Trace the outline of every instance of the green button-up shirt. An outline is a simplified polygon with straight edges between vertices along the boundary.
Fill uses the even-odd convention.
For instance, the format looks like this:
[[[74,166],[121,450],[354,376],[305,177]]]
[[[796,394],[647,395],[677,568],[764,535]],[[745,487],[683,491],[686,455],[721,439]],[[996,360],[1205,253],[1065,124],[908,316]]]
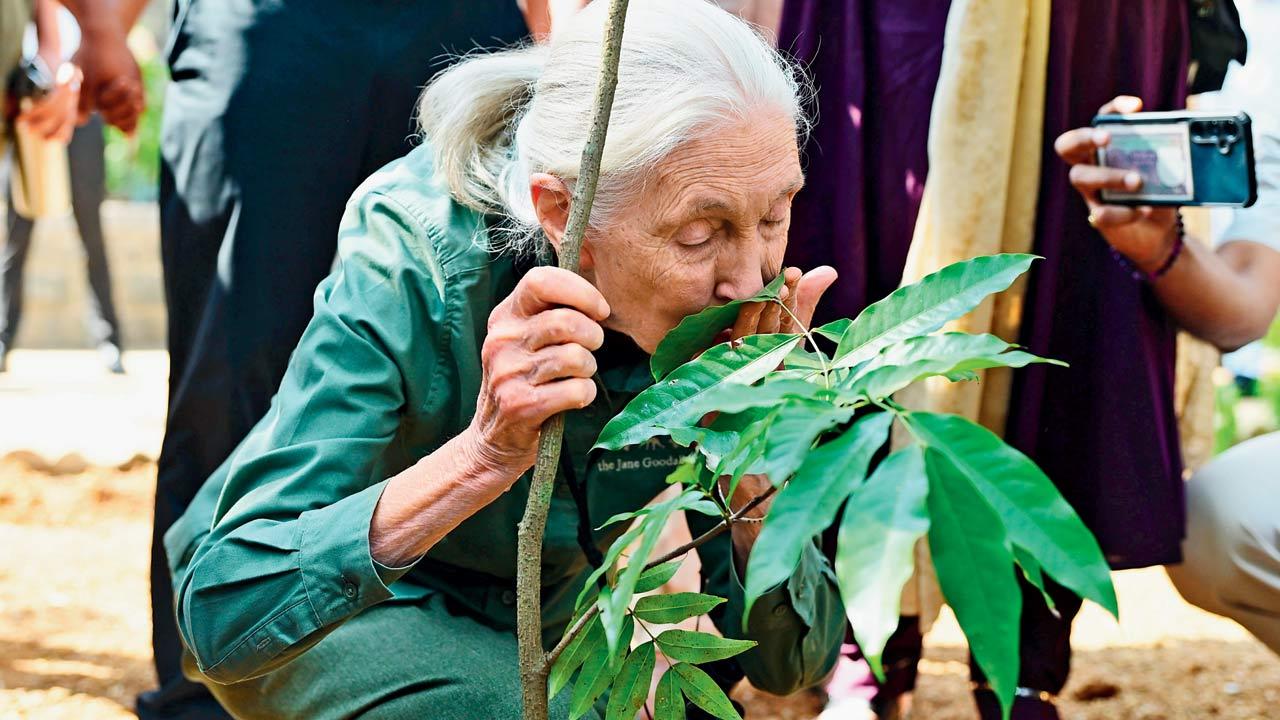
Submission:
[[[481,382],[480,352],[490,310],[512,291],[520,272],[510,257],[486,251],[487,218],[455,203],[433,169],[431,152],[423,146],[378,172],[355,192],[340,227],[338,267],[316,290],[315,310],[268,413],[206,484],[164,540],[175,582],[177,617],[183,639],[205,677],[224,684],[266,673],[300,654],[360,611],[392,597],[410,599],[443,592],[488,625],[513,629],[516,529],[528,495],[528,474],[488,506],[463,522],[411,567],[392,569],[375,564],[369,549],[369,522],[386,481],[464,430],[474,413]],[[818,682],[833,665],[845,626],[832,574],[816,547],[809,547],[793,577],[754,604],[746,633],[742,633],[742,591],[726,533],[698,549],[707,590],[730,598],[716,622],[726,634],[760,642],[740,660],[754,684],[779,693]],[[650,382],[646,358],[635,352],[602,352],[600,379],[604,389],[591,407],[567,417],[565,442],[593,522],[642,507],[666,487],[664,479],[685,451],[661,441],[615,453],[588,452],[604,423]],[[570,618],[574,599],[590,569],[578,541],[580,512],[562,476],[554,496],[543,547],[544,640],[551,642]],[[591,534],[595,544],[604,549],[624,529],[617,525]],[[714,521],[690,514],[689,523],[696,536]]]

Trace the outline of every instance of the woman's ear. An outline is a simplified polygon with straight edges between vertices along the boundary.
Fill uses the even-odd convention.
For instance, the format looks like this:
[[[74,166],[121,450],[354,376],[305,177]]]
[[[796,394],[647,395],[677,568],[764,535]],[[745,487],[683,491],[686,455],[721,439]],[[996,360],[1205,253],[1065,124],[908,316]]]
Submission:
[[[535,173],[530,176],[530,190],[534,211],[547,238],[558,253],[565,232],[571,204],[571,191],[561,179],[546,173]]]

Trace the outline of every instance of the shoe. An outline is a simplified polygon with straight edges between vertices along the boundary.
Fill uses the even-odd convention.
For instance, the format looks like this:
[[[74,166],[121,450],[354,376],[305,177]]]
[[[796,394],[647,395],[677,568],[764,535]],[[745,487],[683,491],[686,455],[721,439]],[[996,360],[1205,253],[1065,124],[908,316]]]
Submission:
[[[1010,720],[1061,720],[1051,694],[1027,688],[1019,687],[1011,710]],[[976,689],[974,695],[980,718],[984,720],[997,720],[1001,718],[1000,705],[993,691],[985,689]]]
[[[125,370],[122,364],[121,357],[121,352],[118,346],[110,342],[105,342],[98,346],[98,352],[101,359],[108,372],[115,374],[124,374]]]

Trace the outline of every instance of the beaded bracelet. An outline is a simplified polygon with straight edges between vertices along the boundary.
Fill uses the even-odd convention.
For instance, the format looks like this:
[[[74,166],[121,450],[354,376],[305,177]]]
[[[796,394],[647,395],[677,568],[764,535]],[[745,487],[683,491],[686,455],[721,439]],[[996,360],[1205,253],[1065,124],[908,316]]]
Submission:
[[[1160,278],[1167,274],[1181,254],[1185,244],[1185,230],[1180,210],[1176,216],[1175,233],[1175,241],[1167,258],[1157,270],[1151,273],[1147,273],[1139,268],[1130,260],[1113,247],[1108,246],[1113,257],[1131,276],[1133,280],[1151,282]]]

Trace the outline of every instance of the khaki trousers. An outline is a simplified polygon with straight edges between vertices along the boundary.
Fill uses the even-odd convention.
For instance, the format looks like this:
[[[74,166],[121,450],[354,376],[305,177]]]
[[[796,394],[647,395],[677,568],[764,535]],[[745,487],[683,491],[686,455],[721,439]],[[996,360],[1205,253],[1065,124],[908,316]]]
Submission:
[[[1187,485],[1188,527],[1183,546],[1184,563],[1166,568],[1171,579],[1186,600],[1204,609],[1237,621],[1276,653],[1280,655],[1280,431],[1246,441],[1215,458],[1196,472]]]

